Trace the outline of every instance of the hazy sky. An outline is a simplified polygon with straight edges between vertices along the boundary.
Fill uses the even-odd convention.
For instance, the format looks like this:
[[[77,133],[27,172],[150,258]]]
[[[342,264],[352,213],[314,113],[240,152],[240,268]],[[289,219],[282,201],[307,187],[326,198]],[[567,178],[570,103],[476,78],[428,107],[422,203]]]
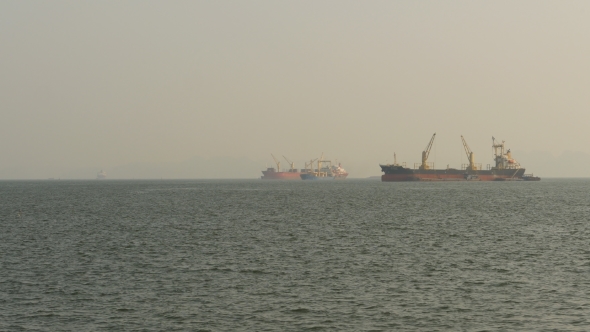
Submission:
[[[434,131],[438,134],[430,160],[442,167],[466,162],[460,138],[464,134],[479,163],[491,163],[491,136],[502,139],[515,151],[542,151],[555,156],[567,150],[590,154],[590,1],[137,1],[0,1],[0,169],[29,169],[28,176],[44,178],[43,168],[59,169],[67,178],[67,170],[76,168],[107,169],[134,163],[178,163],[194,157],[231,157],[271,163],[270,153],[286,156],[298,162],[318,157],[321,152],[355,168],[359,176],[379,175],[378,163],[392,162],[394,150],[400,162],[416,163]],[[7,173],[6,177],[18,177],[18,172]]]

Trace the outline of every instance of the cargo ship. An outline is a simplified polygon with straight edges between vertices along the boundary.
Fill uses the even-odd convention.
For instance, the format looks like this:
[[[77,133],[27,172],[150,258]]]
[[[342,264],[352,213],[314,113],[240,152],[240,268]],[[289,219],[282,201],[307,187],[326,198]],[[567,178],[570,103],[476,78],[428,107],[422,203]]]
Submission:
[[[422,160],[421,164],[415,164],[413,169],[406,167],[405,163],[401,165],[397,163],[396,158],[394,154],[394,164],[380,165],[383,174],[380,179],[384,182],[397,181],[540,181],[539,177],[525,175],[525,170],[512,156],[510,149],[506,151],[504,141],[498,142],[492,136],[492,146],[494,150],[494,167],[488,164],[487,169],[483,170],[481,164],[475,163],[474,154],[467,144],[463,136],[461,136],[464,149],[468,160],[468,164],[461,165],[461,169],[456,169],[447,167],[446,169],[434,169],[434,164],[427,161],[436,133],[434,133],[428,145],[422,153]]]
[[[323,152],[322,156],[318,159],[311,160],[309,163],[306,163],[306,168],[302,172],[300,176],[302,180],[342,180],[346,178],[348,174],[344,168],[342,168],[341,164],[336,165],[332,165],[331,161],[327,160],[323,160]],[[317,167],[318,168],[314,169],[314,162],[317,160]]]
[[[267,179],[274,180],[299,180],[301,179],[300,175],[303,174],[295,168],[294,163],[284,156],[282,157],[290,164],[290,168],[286,171],[281,171],[280,165],[281,163],[275,156],[271,154],[277,166],[276,169],[272,167],[267,168],[266,171],[262,171],[263,175],[260,179],[269,180]]]

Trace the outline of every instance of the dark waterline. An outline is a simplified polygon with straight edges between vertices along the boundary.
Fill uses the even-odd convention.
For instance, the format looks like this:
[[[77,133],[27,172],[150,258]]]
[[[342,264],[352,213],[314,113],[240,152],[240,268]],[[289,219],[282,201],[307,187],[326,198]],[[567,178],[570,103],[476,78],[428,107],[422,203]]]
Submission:
[[[384,183],[373,180],[305,182],[281,182],[253,180],[54,181],[0,181],[0,331],[102,330],[303,331],[307,330],[402,331],[430,330],[589,331],[590,299],[590,179],[544,179],[540,182]]]

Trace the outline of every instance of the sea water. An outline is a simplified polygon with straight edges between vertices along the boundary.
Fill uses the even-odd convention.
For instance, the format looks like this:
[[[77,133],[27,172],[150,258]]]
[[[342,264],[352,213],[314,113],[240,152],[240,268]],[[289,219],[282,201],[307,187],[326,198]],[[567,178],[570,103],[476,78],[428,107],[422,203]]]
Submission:
[[[165,181],[0,181],[0,331],[104,331],[127,330],[150,331],[461,331],[590,331],[590,179],[544,179],[540,182],[504,182],[384,183],[378,181],[349,179],[342,181],[185,180]]]

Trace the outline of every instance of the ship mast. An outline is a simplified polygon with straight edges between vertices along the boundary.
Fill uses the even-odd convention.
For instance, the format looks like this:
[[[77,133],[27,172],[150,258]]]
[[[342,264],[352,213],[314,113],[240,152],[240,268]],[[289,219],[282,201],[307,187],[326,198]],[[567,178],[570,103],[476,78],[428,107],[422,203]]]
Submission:
[[[432,147],[435,137],[436,133],[434,133],[429,143],[425,149],[422,153],[422,162],[420,167],[419,168],[419,169],[424,170],[430,169],[430,166],[428,166],[427,161],[428,157]]]
[[[495,139],[496,138],[492,137],[494,153],[495,167],[497,169],[504,169],[504,164],[503,160],[504,152],[504,141],[501,142],[503,143],[496,143]],[[498,149],[500,149],[500,153],[498,153]]]

